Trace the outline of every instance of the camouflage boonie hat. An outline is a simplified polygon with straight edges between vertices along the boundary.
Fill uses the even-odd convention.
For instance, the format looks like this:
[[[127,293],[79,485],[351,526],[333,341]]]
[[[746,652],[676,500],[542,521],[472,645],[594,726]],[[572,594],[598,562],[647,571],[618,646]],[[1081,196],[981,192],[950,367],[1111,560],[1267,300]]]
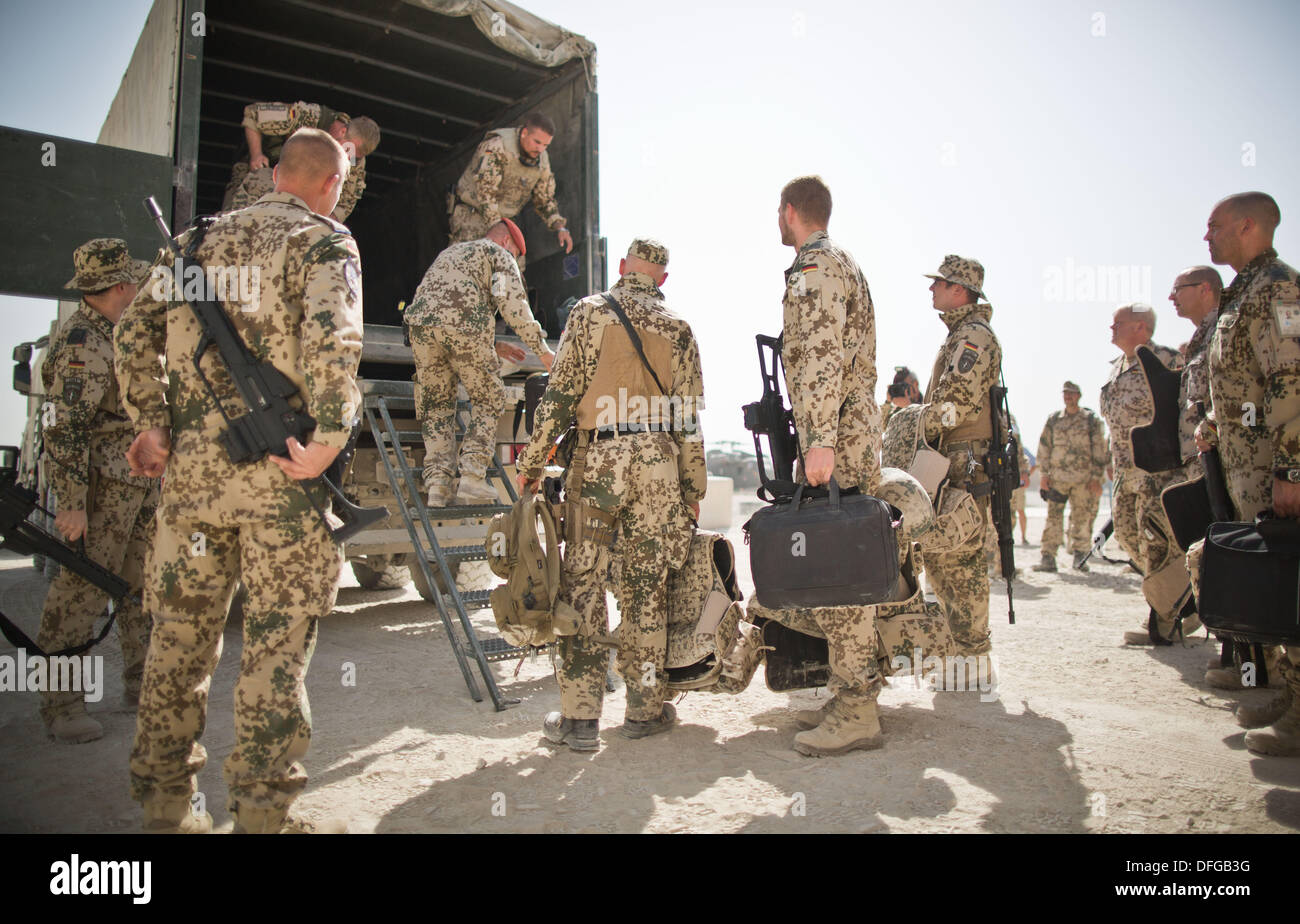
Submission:
[[[1067,380],[1064,384],[1062,390],[1065,391],[1072,391],[1080,395],[1082,394],[1081,388],[1074,382]]]
[[[660,266],[667,266],[669,257],[667,247],[660,242],[650,238],[636,238],[631,242],[626,256],[642,259],[649,263]]]
[[[938,279],[963,286],[973,291],[979,298],[987,298],[982,289],[984,278],[984,268],[978,261],[951,254],[946,255],[936,274],[924,274],[927,278]]]
[[[141,283],[151,267],[150,261],[132,259],[125,240],[109,238],[101,238],[88,241],[75,250],[73,257],[75,276],[65,284],[65,288],[88,292],[100,291],[118,283]]]

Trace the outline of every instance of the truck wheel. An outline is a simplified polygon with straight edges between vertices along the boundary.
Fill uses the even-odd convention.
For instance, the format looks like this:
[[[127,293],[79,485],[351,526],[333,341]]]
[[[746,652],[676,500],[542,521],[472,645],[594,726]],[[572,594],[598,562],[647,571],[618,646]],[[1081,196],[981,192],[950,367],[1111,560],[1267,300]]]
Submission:
[[[435,598],[432,591],[426,583],[421,569],[414,565],[409,568],[412,581],[421,597],[426,601],[433,602]],[[440,591],[446,593],[447,589],[444,584],[440,571],[435,561],[428,564]],[[451,562],[449,566],[453,579],[458,575],[461,562]]]
[[[395,557],[381,556],[370,556],[363,559],[352,560],[351,565],[354,576],[362,588],[369,590],[377,590],[400,589],[410,582],[412,575],[412,570],[401,564]]]

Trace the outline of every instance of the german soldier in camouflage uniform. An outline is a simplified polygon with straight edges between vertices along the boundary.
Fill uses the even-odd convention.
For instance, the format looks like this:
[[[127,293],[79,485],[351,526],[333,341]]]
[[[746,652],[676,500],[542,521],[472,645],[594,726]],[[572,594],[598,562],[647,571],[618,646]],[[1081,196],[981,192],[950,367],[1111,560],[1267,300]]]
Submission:
[[[620,279],[608,293],[587,298],[575,305],[563,335],[530,442],[515,462],[521,492],[535,491],[552,446],[571,423],[577,426],[577,446],[568,472],[562,600],[578,612],[577,634],[559,635],[557,673],[562,709],[545,717],[545,738],[578,750],[597,750],[608,653],[598,638],[609,633],[605,599],[612,563],[619,569],[618,596],[622,620],[618,633],[618,667],[626,681],[626,717],[620,733],[634,739],[669,730],[676,718],[668,697],[666,668],[668,570],[682,567],[693,532],[692,524],[708,484],[697,410],[704,394],[698,347],[689,324],[668,310],[660,288],[667,276],[668,249],[656,240],[634,239],[620,265]],[[642,345],[640,354],[609,302],[620,305]]]
[[[429,507],[447,506],[454,494],[461,503],[497,503],[499,494],[486,478],[498,419],[505,405],[505,392],[498,370],[502,347],[494,348],[495,319],[498,312],[550,370],[554,356],[545,342],[543,328],[532,316],[515,259],[525,252],[524,236],[514,224],[506,219],[490,228],[485,238],[454,244],[440,253],[425,275],[403,319],[410,333],[417,380],[416,404],[425,441],[424,481]],[[460,490],[453,491],[456,464],[455,419],[458,380],[464,386],[472,405],[459,457]]]
[[[1109,461],[1109,450],[1103,421],[1093,410],[1080,407],[1081,388],[1071,380],[1063,384],[1064,409],[1052,413],[1045,423],[1038,446],[1038,463],[1041,473],[1041,490],[1054,490],[1067,496],[1070,508],[1069,549],[1074,556],[1074,566],[1081,571],[1089,570],[1083,560],[1090,548],[1094,521],[1097,515],[1104,474]],[[1034,571],[1057,572],[1056,554],[1062,543],[1066,500],[1048,502],[1048,514],[1041,544],[1041,562]]]
[[[158,482],[131,475],[125,454],[134,436],[113,372],[113,329],[150,267],[147,261],[132,260],[124,240],[95,238],[74,252],[75,275],[66,287],[83,291],[80,306],[54,336],[41,371],[46,393],[44,436],[46,476],[53,488],[58,510],[54,526],[70,542],[83,539],[87,555],[111,572],[121,574],[135,596],[141,592],[146,557],[152,541]],[[52,582],[45,600],[37,643],[47,653],[85,643],[92,635],[93,622],[109,601],[105,593],[65,567]],[[119,640],[123,651],[125,699],[132,706],[138,699],[151,625],[138,600],[131,597],[115,602]],[[41,715],[48,731],[59,740],[78,743],[102,738],[102,726],[87,714],[82,694],[73,692],[42,692]]]
[[[879,485],[880,417],[874,398],[876,379],[874,310],[866,280],[852,256],[827,236],[832,203],[830,191],[818,176],[794,178],[782,191],[778,215],[782,243],[796,249],[795,259],[787,271],[783,303],[782,358],[802,457],[800,477],[812,486],[826,485],[833,476],[840,487],[875,494]],[[801,620],[812,618],[828,642],[831,673],[828,689],[833,696],[822,713],[800,713],[797,719],[803,729],[794,737],[794,749],[808,756],[829,756],[883,745],[876,701],[883,683],[877,661],[875,620],[878,606],[843,606],[770,611],[751,602],[750,614],[773,618],[801,632]]]
[[[492,130],[480,143],[450,197],[450,239],[452,243],[482,238],[488,229],[503,219],[514,219],[530,201],[539,216],[550,230],[556,233],[558,242],[568,253],[572,251],[573,241],[556,201],[556,185],[546,150],[555,134],[554,123],[542,113],[534,112],[525,116],[522,126]]]
[[[285,140],[301,127],[324,129],[349,152],[351,166],[337,205],[330,215],[339,221],[345,223],[365,190],[365,158],[379,146],[380,134],[377,124],[367,117],[353,118],[319,104],[300,102],[294,103],[258,102],[245,106],[243,122],[247,156],[234,164],[223,202],[223,210],[244,208],[273,191],[272,167],[278,162]]]
[[[1214,206],[1205,236],[1213,263],[1231,265],[1238,273],[1222,295],[1220,312],[1208,352],[1209,389],[1212,403],[1209,418],[1197,426],[1197,447],[1204,452],[1217,443],[1236,520],[1248,521],[1270,506],[1277,516],[1300,519],[1300,280],[1295,269],[1281,260],[1271,244],[1281,213],[1272,197],[1258,191],[1229,196]],[[1243,705],[1237,711],[1237,723],[1253,730],[1245,735],[1246,748],[1257,753],[1300,757],[1300,646],[1286,646],[1286,656],[1278,665],[1287,682],[1282,697],[1262,708]],[[1199,543],[1188,552],[1192,572],[1198,576]]]
[[[1131,428],[1149,423],[1154,415],[1154,401],[1136,354],[1138,346],[1147,346],[1165,366],[1174,371],[1182,368],[1183,360],[1179,352],[1152,342],[1156,316],[1153,307],[1135,302],[1115,310],[1112,326],[1112,341],[1123,353],[1113,361],[1109,377],[1101,391],[1101,412],[1110,430],[1111,461],[1115,484],[1111,504],[1115,538],[1144,576],[1143,591],[1149,610],[1145,631],[1128,631],[1123,638],[1127,645],[1171,644],[1177,630],[1186,635],[1194,631],[1200,624],[1189,606],[1190,582],[1159,496],[1163,489],[1181,479],[1181,471],[1155,474],[1147,473],[1134,464],[1131,437]]]
[[[275,173],[277,190],[249,208],[220,216],[207,230],[193,260],[207,268],[256,268],[260,289],[247,303],[234,298],[223,304],[237,332],[257,357],[272,364],[297,387],[302,409],[318,422],[307,445],[288,440],[289,456],[233,465],[219,440],[225,421],[192,364],[201,329],[175,290],[161,284],[140,294],[117,328],[117,375],[138,434],[129,455],[134,471],[166,475],[145,605],[155,619],[130,767],[133,796],[143,804],[146,831],[209,831],[212,818],[191,816],[188,804],[207,754],[201,744],[211,677],[219,658],[229,602],[238,578],[248,587],[240,670],[235,690],[235,743],[224,769],[237,833],[311,829],[287,816],[290,805],[307,782],[300,760],[308,750],[312,725],[304,683],[320,620],[334,607],[341,554],[297,481],[321,475],[348,441],[362,400],[355,379],[362,347],[361,275],[357,247],[346,227],[329,217],[349,168],[345,151],[327,133],[304,128],[287,141]],[[223,363],[212,349],[202,358],[204,372],[226,412],[241,415],[244,406]],[[330,501],[324,490],[315,487],[322,507]],[[180,239],[185,248],[195,231]]]
[[[1204,475],[1195,440],[1196,428],[1206,417],[1211,404],[1209,392],[1209,350],[1215,331],[1223,285],[1219,272],[1211,266],[1195,266],[1182,271],[1174,280],[1169,297],[1179,315],[1197,327],[1191,339],[1182,349],[1185,361],[1181,377],[1179,431],[1181,457],[1184,465],[1183,478],[1191,480]],[[1233,667],[1223,667],[1217,655],[1204,676],[1205,684],[1219,689],[1238,690],[1243,688],[1240,672]],[[1280,673],[1274,668],[1282,648],[1274,646],[1267,651],[1271,686],[1280,683]]]
[[[935,275],[930,275],[933,305],[950,331],[936,359],[924,399],[927,408],[925,440],[949,458],[949,484],[970,493],[983,517],[987,516],[992,485],[983,465],[993,437],[989,390],[997,382],[1001,367],[1001,347],[990,325],[992,306],[981,301],[984,270],[979,261],[947,254]],[[984,551],[985,530],[978,530],[966,541],[943,553],[933,554],[922,544],[929,581],[949,620],[958,657],[984,657],[982,671],[992,672],[986,660],[992,647],[989,625],[989,588]]]

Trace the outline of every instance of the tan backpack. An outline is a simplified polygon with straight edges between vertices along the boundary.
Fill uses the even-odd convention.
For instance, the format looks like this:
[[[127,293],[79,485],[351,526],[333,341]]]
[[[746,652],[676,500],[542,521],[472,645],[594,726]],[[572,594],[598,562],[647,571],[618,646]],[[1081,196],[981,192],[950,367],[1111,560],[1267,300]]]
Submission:
[[[554,515],[549,504],[536,494],[520,497],[509,512],[496,515],[491,521],[485,540],[487,560],[492,571],[507,582],[493,590],[489,598],[500,634],[511,645],[540,647],[551,643],[557,635],[576,633],[577,614],[572,607],[558,600],[561,583],[560,543]]]

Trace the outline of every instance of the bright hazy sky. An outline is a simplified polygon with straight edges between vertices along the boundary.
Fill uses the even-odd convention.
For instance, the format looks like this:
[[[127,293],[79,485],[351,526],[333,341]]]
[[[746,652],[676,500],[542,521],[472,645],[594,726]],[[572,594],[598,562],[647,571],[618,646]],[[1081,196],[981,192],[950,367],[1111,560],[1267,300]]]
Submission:
[[[1300,124],[1292,109],[1300,93],[1294,46],[1300,8],[1290,2],[1108,2],[718,3],[662,1],[637,10],[622,2],[523,0],[522,7],[595,41],[599,54],[601,225],[613,258],[638,234],[658,236],[671,248],[667,300],[694,325],[701,346],[706,386],[705,438],[747,440],[738,408],[759,394],[753,334],[780,332],[783,273],[794,253],[780,245],[775,216],[780,187],[796,174],[820,173],[835,196],[830,234],[855,255],[871,287],[877,324],[878,400],[898,364],[912,366],[924,385],[946,329],[930,305],[927,278],[947,252],[983,261],[1011,399],[1031,451],[1067,377],[1084,387],[1084,405],[1094,407],[1116,349],[1109,343],[1110,314],[1122,301],[1148,301],[1158,308],[1157,341],[1176,347],[1193,333],[1166,299],[1172,279],[1185,266],[1209,261],[1202,237],[1211,205],[1226,193],[1259,188],[1275,196],[1284,214],[1276,244],[1284,260],[1300,261]],[[0,124],[94,141],[150,5],[142,0],[0,2]],[[0,350],[46,332],[55,303],[1,299]],[[0,381],[0,441],[17,440],[23,409]]]

